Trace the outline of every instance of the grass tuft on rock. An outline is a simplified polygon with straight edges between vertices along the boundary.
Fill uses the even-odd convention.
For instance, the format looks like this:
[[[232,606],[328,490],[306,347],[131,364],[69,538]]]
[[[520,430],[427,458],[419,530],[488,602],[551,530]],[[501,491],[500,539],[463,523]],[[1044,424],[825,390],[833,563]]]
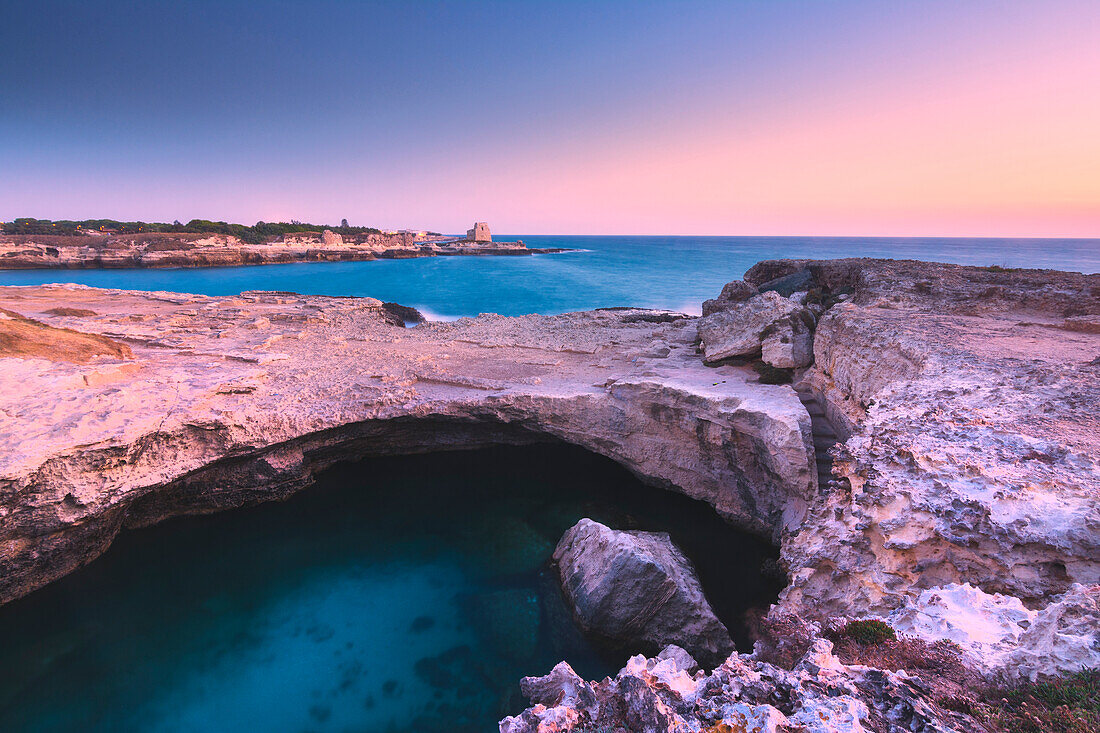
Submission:
[[[897,636],[893,628],[881,620],[873,619],[851,621],[832,633],[837,637],[850,639],[861,645],[874,645],[896,640]]]
[[[997,694],[987,694],[988,703],[978,706],[970,713],[996,730],[1006,733],[1100,733],[1100,669],[1086,669],[1063,678],[1023,684],[1000,692],[1000,701],[993,702]]]

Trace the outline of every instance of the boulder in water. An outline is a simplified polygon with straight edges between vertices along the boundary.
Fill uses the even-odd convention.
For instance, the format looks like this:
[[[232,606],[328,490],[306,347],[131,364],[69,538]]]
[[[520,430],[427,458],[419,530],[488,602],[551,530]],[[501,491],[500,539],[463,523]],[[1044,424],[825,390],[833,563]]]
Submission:
[[[674,643],[706,666],[718,665],[735,649],[728,632],[715,615],[703,592],[693,567],[665,533],[614,530],[590,519],[582,519],[563,535],[554,553],[566,598],[582,628],[615,643],[626,645],[633,651],[655,652]]]

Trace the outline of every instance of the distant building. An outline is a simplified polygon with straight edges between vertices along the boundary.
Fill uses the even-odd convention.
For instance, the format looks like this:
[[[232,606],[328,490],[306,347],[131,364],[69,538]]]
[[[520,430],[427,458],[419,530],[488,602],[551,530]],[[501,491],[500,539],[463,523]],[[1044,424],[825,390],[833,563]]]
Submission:
[[[491,242],[492,239],[488,224],[484,222],[477,222],[472,229],[467,231],[466,239],[469,241],[480,242]]]

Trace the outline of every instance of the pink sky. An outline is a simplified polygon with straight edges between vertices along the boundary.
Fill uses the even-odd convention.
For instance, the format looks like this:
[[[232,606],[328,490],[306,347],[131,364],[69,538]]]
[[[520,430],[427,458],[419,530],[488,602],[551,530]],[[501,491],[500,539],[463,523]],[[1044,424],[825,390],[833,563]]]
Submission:
[[[661,3],[541,6],[468,4],[439,7],[332,5],[259,13],[231,3],[203,17],[132,17],[144,30],[110,53],[60,32],[8,44],[24,61],[0,89],[25,101],[0,111],[0,217],[271,220],[303,220],[461,231],[477,218],[506,233],[1013,236],[1100,237],[1100,1],[1086,0],[883,3],[839,0],[828,3]],[[278,33],[295,41],[293,48],[274,49],[263,40]],[[94,29],[102,14],[82,18],[74,8],[72,22]],[[474,54],[467,40],[475,29],[480,42]]]

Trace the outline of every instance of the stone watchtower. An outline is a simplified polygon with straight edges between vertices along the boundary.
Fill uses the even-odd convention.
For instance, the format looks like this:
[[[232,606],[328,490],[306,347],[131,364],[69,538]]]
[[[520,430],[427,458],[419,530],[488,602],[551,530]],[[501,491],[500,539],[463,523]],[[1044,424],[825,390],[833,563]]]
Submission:
[[[492,239],[488,224],[484,222],[477,222],[472,229],[467,231],[466,240],[476,242],[492,242]]]

